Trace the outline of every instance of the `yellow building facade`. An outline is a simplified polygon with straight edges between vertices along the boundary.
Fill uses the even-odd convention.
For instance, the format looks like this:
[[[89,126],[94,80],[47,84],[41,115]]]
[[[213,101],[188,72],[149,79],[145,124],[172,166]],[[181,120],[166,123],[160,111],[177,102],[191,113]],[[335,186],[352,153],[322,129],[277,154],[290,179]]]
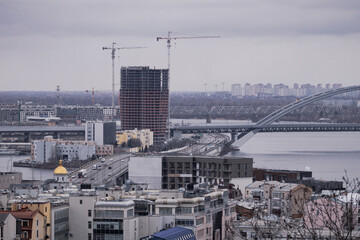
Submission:
[[[122,145],[124,142],[125,144],[127,143],[129,139],[138,139],[141,141],[142,147],[144,150],[146,146],[148,148],[153,145],[153,132],[149,130],[151,129],[147,129],[139,130],[136,129],[132,130],[125,130],[117,133],[116,136],[116,140],[118,144],[118,145]]]

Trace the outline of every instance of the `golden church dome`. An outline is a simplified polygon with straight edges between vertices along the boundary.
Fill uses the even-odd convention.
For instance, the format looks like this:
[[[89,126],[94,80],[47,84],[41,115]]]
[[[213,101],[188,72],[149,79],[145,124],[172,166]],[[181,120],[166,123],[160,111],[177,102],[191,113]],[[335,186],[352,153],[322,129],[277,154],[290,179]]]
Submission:
[[[59,160],[59,166],[54,170],[53,174],[67,175],[68,173],[68,172],[65,167],[62,166],[62,160]]]

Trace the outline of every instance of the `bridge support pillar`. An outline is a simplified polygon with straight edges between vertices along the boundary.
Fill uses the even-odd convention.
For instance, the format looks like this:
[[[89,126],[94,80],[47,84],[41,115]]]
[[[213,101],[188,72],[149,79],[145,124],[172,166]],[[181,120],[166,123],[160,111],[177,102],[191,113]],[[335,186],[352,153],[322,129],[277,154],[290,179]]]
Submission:
[[[206,119],[206,123],[211,123],[211,118],[209,114]]]
[[[182,137],[182,132],[178,130],[175,130],[173,134],[173,137],[179,139],[183,138]]]
[[[31,133],[25,133],[25,142],[27,139],[27,142],[31,143]]]
[[[237,139],[238,133],[236,133],[232,132],[231,135],[231,141],[232,143],[236,141]]]

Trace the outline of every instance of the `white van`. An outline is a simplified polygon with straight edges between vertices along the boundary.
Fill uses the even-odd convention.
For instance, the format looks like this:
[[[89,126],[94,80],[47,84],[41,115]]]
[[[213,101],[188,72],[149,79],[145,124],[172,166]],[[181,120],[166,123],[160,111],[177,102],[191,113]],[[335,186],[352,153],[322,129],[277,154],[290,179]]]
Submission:
[[[92,170],[96,170],[97,169],[97,165],[96,164],[92,166]]]

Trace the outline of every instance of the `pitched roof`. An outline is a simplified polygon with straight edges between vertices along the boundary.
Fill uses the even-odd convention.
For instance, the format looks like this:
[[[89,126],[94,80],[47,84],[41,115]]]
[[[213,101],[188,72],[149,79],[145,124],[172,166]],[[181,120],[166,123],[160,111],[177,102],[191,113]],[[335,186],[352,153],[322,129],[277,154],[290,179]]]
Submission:
[[[0,224],[4,223],[4,222],[8,216],[10,214],[8,213],[0,213]]]
[[[15,218],[26,219],[33,219],[35,215],[40,211],[38,210],[33,211],[29,210],[21,210],[19,211],[12,211],[11,213]]]
[[[171,240],[196,240],[195,236],[192,230],[178,226],[172,228],[153,234],[152,236],[156,238],[154,239],[160,238],[158,239]]]

